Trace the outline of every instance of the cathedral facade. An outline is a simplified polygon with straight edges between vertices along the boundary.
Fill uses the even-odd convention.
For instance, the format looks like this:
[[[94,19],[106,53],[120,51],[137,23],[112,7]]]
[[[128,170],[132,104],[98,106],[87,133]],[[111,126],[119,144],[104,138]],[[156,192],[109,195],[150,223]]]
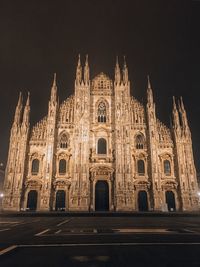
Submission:
[[[76,73],[74,94],[59,105],[57,93],[56,74],[54,78],[48,105],[48,114],[31,129],[29,122],[30,105],[29,94],[23,109],[22,97],[20,93],[11,130],[8,158],[5,177],[3,206],[4,210],[16,211],[25,210],[50,211],[56,210],[75,211],[97,211],[101,210],[116,211],[189,211],[198,210],[198,187],[193,155],[191,134],[182,98],[177,103],[173,97],[172,121],[170,129],[157,118],[153,94],[149,78],[147,84],[147,98],[146,105],[143,105],[130,94],[130,84],[126,62],[121,69],[117,60],[115,68],[114,82],[105,74],[101,73],[91,80],[87,56],[83,69],[79,58]]]

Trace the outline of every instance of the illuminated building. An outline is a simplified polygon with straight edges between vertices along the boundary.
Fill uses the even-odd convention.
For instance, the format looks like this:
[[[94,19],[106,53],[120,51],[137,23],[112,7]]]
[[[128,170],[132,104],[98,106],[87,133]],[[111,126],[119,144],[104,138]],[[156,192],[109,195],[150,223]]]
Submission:
[[[83,69],[79,58],[76,72],[75,87],[75,93],[60,104],[58,102],[56,76],[54,78],[48,108],[48,114],[31,129],[29,127],[29,116],[30,108],[28,95],[26,104],[23,110],[22,98],[20,94],[11,131],[10,142],[4,189],[4,196],[3,206],[5,210],[13,210],[17,211],[29,209],[43,211],[53,210],[82,211],[106,210],[113,211],[129,211],[148,210],[161,211],[174,210],[189,211],[198,209],[198,187],[193,155],[191,135],[182,98],[177,104],[173,98],[173,120],[171,130],[157,118],[151,85],[148,77],[147,86],[147,102],[145,107],[130,94],[130,84],[128,74],[128,68],[125,61],[121,71],[118,60],[116,61],[114,82],[106,75],[102,73],[90,80],[88,58]]]

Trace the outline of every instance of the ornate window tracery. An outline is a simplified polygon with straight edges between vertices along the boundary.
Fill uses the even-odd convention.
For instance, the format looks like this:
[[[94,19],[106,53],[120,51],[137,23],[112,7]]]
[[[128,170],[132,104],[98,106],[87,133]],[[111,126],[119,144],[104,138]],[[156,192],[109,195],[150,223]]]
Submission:
[[[60,148],[66,149],[68,146],[68,137],[66,133],[63,133],[60,138]]]
[[[136,149],[144,149],[145,146],[145,142],[144,137],[142,134],[138,134],[135,139],[135,143]]]
[[[106,121],[106,104],[102,101],[101,101],[98,106],[98,112],[97,110],[98,116],[98,122],[105,123]]]

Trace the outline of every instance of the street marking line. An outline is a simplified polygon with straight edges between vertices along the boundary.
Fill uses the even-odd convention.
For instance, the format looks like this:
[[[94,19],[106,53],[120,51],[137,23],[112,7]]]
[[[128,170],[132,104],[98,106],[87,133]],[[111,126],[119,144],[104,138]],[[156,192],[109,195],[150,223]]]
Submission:
[[[59,230],[54,233],[57,234],[61,232],[61,230]]]
[[[60,226],[66,223],[67,223],[73,219],[69,219],[64,221],[63,221],[56,225],[56,226]]]
[[[119,233],[163,233],[176,232],[175,230],[173,231],[174,230],[169,230],[165,228],[119,228],[117,229],[113,229],[114,231],[116,230],[118,234]]]
[[[11,229],[9,228],[5,228],[7,229],[1,229],[0,232],[7,231]]]
[[[40,236],[45,233],[49,231],[51,229],[47,229],[43,231],[36,234],[34,235],[36,236]]]
[[[18,246],[17,245],[13,245],[11,246],[10,246],[0,251],[0,256],[7,253],[12,250],[16,249]]]
[[[162,245],[165,246],[169,246],[182,245],[187,246],[192,245],[196,245],[200,246],[200,242],[195,243],[195,242],[186,243],[180,242],[173,243],[167,242],[160,242],[155,243],[151,242],[147,243],[128,243],[124,242],[126,243],[79,243],[59,244],[41,244],[23,245],[19,245],[17,246],[22,248],[35,247],[62,247],[87,246],[153,246],[151,245],[158,246]]]
[[[96,233],[62,233],[62,236],[69,236],[67,237],[74,236],[89,236],[87,235],[94,236],[95,234]],[[105,236],[120,235],[127,235],[131,233],[105,233],[101,234],[103,233],[99,233],[96,235],[101,236]],[[135,233],[135,235],[144,235],[144,233]],[[192,235],[193,235],[195,234],[193,233],[186,233],[187,236]],[[164,235],[171,235],[171,233],[162,233]],[[176,235],[184,235],[181,233],[176,233]],[[48,235],[44,235],[47,236],[51,236],[54,234],[46,234]],[[155,235],[159,235],[160,233],[155,233]],[[151,233],[146,233],[147,235],[149,234],[153,234]],[[200,234],[196,234],[196,232],[195,235],[198,235]]]
[[[173,231],[167,232],[132,232],[120,232],[106,233],[108,232],[102,233],[94,230],[89,232],[85,232],[82,230],[78,231],[74,230],[69,230],[71,231],[62,231],[62,236],[88,236],[88,235],[92,236],[96,235],[99,236],[103,236],[124,235],[128,235],[132,234],[137,235],[145,235],[143,234],[150,235],[148,234],[158,235],[162,234],[163,235],[175,235],[173,234],[180,235],[187,235],[187,236],[191,235],[193,236],[194,234],[199,236],[200,234],[200,233],[194,232],[183,232],[185,233],[177,232],[171,232]],[[48,233],[42,236],[52,236],[57,233]]]

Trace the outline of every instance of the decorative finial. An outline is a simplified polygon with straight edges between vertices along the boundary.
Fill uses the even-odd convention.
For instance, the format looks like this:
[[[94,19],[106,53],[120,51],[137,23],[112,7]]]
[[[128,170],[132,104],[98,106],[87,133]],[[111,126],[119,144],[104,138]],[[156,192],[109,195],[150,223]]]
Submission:
[[[124,54],[124,67],[126,67],[126,56]]]
[[[182,110],[186,109],[184,107],[183,99],[181,95],[180,99],[180,103]]]
[[[88,55],[87,53],[86,58],[84,69],[84,81],[85,83],[89,83],[89,68],[88,59]]]
[[[20,91],[19,93],[18,104],[16,105],[20,106],[22,103],[22,92]]]
[[[56,86],[56,73],[54,73],[54,75],[53,86]]]
[[[80,53],[78,55],[78,66],[81,66],[81,62]]]
[[[86,54],[86,58],[85,65],[88,65],[88,54]]]
[[[27,97],[26,106],[29,106],[30,104],[30,92],[28,91]]]
[[[173,106],[176,107],[175,96],[173,96]]]
[[[150,90],[151,88],[150,78],[149,75],[147,75],[148,87]]]
[[[118,58],[118,54],[116,57],[116,66],[119,66]]]

